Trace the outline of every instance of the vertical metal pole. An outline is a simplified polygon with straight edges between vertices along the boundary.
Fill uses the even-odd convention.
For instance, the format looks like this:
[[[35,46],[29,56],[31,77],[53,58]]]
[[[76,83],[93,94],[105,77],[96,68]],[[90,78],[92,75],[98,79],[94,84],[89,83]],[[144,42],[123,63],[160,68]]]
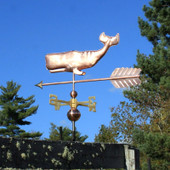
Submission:
[[[75,74],[73,72],[73,91],[75,91]]]
[[[151,159],[149,158],[147,159],[148,165],[148,170],[149,170],[153,169],[151,167]]]
[[[75,137],[75,121],[72,121],[72,140],[75,141],[76,140]],[[73,90],[71,91],[75,91],[75,75],[73,71],[73,84],[72,82],[73,86]]]
[[[72,138],[73,136],[72,140],[75,141],[76,140],[75,131],[75,121],[72,121]]]
[[[63,139],[62,135],[63,137],[62,132],[63,134],[62,130],[62,126],[60,126],[60,138],[61,142]]]

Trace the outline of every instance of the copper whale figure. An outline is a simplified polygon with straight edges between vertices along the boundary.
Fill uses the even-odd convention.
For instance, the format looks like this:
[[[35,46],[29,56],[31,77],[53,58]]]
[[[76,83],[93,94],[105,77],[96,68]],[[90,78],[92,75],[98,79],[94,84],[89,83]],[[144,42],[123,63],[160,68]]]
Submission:
[[[106,36],[104,32],[99,36],[99,40],[105,45],[100,50],[92,51],[85,51],[81,52],[77,51],[71,51],[59,53],[55,53],[47,54],[45,57],[46,63],[46,67],[51,73],[62,72],[73,72],[74,74],[81,75],[85,75],[85,72],[81,71],[83,69],[89,68],[95,65],[106,53],[111,46],[116,45],[119,43],[119,33],[112,37],[110,36]]]

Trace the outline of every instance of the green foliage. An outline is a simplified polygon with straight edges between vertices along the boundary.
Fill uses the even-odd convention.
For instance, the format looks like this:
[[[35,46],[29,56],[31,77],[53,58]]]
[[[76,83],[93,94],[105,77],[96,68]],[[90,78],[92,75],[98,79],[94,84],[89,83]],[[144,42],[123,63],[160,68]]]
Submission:
[[[120,103],[117,107],[113,107],[111,110],[112,113],[111,118],[112,118],[110,124],[112,131],[113,134],[117,134],[117,135],[115,139],[117,140],[115,141],[127,143],[131,144],[133,142],[132,137],[134,127],[135,128],[140,128],[140,129],[149,131],[149,124],[147,120],[148,118],[148,114],[149,114],[144,108],[141,113],[140,111],[139,113],[138,107],[137,107],[131,103],[125,102],[120,102]]]
[[[148,41],[153,45],[152,54],[148,55],[148,56],[142,53],[138,50],[137,55],[137,63],[134,67],[142,69],[141,78],[142,83],[140,86],[132,87],[124,91],[124,96],[130,100],[129,104],[126,102],[122,102],[116,107],[112,108],[112,119],[110,124],[109,129],[112,128],[112,133],[115,134],[115,139],[119,142],[127,142],[137,146],[141,150],[141,155],[142,165],[147,165],[146,161],[149,158],[152,164],[152,169],[169,169],[168,165],[169,147],[169,137],[170,128],[169,130],[170,118],[170,0],[152,0],[149,2],[150,6],[144,6],[143,10],[145,13],[146,21],[139,17],[138,20],[140,30],[142,36],[146,37]],[[133,129],[139,129],[139,132],[134,132]],[[142,166],[142,169],[146,169],[146,166]]]
[[[139,147],[143,161],[142,164],[144,164],[144,158],[148,157],[147,158],[151,159],[152,167],[154,169],[168,169],[169,143],[170,145],[168,136],[169,134],[170,96],[170,28],[170,1],[166,0],[151,0],[149,8],[145,5],[143,9],[145,15],[148,20],[144,20],[139,17],[138,21],[141,35],[146,37],[148,41],[152,43],[153,47],[153,53],[148,56],[137,51],[137,64],[134,66],[142,69],[141,79],[142,83],[140,86],[134,87],[124,91],[124,95],[131,101],[132,104],[124,105],[122,109],[122,103],[113,111],[112,117],[114,123],[117,123],[118,130],[121,130],[124,141],[125,140],[130,137],[132,143]],[[134,132],[131,130],[136,128],[141,130],[137,132]],[[132,129],[128,125],[132,124]],[[116,115],[116,120],[113,116]]]
[[[6,87],[2,86],[0,86],[1,93],[0,98],[0,126],[3,128],[0,128],[0,136],[10,137],[27,138],[31,138],[40,137],[42,134],[39,132],[34,132],[30,133],[26,132],[18,127],[21,125],[29,125],[32,123],[24,119],[33,114],[35,114],[38,108],[38,106],[30,106],[36,101],[32,98],[34,98],[34,96],[31,96],[25,99],[23,97],[19,97],[18,94],[17,94],[21,86],[19,85],[18,85],[12,81],[8,81]]]
[[[143,106],[141,109],[138,105],[134,105],[133,103],[124,102],[120,102],[120,103],[117,107],[113,107],[111,110],[112,113],[111,118],[110,126],[113,134],[118,134],[116,135],[115,136],[115,140],[119,142],[133,143],[132,137],[133,133],[133,129],[138,128],[146,132],[153,132],[166,133],[168,134],[170,130],[169,128],[170,120],[170,100],[168,100],[163,107],[163,108],[155,110],[154,113],[149,110],[148,110],[147,106]]]
[[[61,140],[60,127],[57,127],[55,124],[51,123],[50,133],[48,141],[49,140],[57,141]],[[65,127],[63,128],[62,126],[62,141],[72,141],[72,130],[68,129],[70,128]],[[83,136],[81,136],[80,132],[76,131],[75,136],[76,134],[76,141],[84,142],[88,137],[87,135]]]
[[[146,5],[142,8],[148,21],[145,21],[139,17],[139,27],[141,31],[141,35],[146,37],[153,45],[153,53],[148,56],[141,54],[138,50],[137,57],[137,65],[134,66],[142,69],[142,83],[140,86],[131,88],[128,90],[124,91],[124,95],[129,99],[138,110],[140,112],[148,116],[147,122],[150,124],[150,129],[154,132],[159,132],[161,133],[166,131],[168,133],[169,114],[170,112],[168,108],[170,103],[170,1],[166,0],[153,0],[149,2],[150,6],[148,8]]]
[[[95,140],[94,138],[95,142],[113,143],[116,143],[115,136],[116,138],[117,134],[115,135],[116,134],[112,131],[111,127],[108,127],[104,125],[101,125],[99,132],[99,134],[97,135],[95,135]]]
[[[138,19],[140,31],[142,36],[144,36],[152,43],[153,47],[153,53],[148,56],[139,52],[139,50],[137,54],[137,65],[134,66],[142,69],[142,85],[138,87],[132,88],[128,91],[124,91],[125,96],[135,103],[136,103],[142,107],[143,105],[148,107],[150,109],[154,110],[160,108],[164,105],[165,101],[170,98],[170,40],[170,2],[167,0],[153,0],[148,3],[152,6],[147,7],[146,4],[143,8],[145,15],[148,20],[146,21],[140,18]]]
[[[117,108],[112,109],[112,124],[115,131],[121,131],[123,136],[124,141],[131,138],[132,133],[131,129],[138,127],[146,131],[158,132],[162,133],[166,131],[168,134],[169,130],[168,123],[169,125],[169,115],[170,111],[169,107],[170,101],[170,41],[170,2],[166,0],[151,0],[149,8],[145,5],[143,9],[148,20],[145,21],[139,17],[139,27],[141,31],[141,35],[146,37],[153,45],[153,54],[146,56],[145,54],[141,54],[138,49],[137,58],[137,64],[134,66],[142,69],[141,79],[142,83],[140,86],[134,87],[124,91],[124,96],[132,102],[130,104],[122,102],[120,104]]]
[[[165,133],[162,134],[158,133],[151,133],[145,132],[141,130],[137,129],[135,129],[133,135],[133,142],[136,143],[141,152],[142,152],[145,154],[145,158],[146,156],[152,160],[152,168],[155,170],[160,170],[158,169],[166,170],[166,169],[168,170],[168,167],[170,159],[170,151],[169,153],[170,147],[170,136],[169,136]]]

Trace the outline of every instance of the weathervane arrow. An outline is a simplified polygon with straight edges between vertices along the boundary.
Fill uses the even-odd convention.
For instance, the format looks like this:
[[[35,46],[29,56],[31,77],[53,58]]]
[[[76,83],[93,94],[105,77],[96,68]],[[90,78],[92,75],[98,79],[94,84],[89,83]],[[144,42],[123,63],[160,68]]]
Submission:
[[[117,68],[114,70],[109,78],[101,78],[93,79],[79,80],[75,80],[74,83],[82,83],[89,82],[102,81],[111,80],[112,84],[117,88],[123,88],[138,85],[141,83],[140,78],[139,80],[141,69],[139,68],[127,68],[121,67],[123,68]],[[43,83],[43,81],[41,81],[41,82],[35,85],[36,86],[42,88],[43,88],[43,86],[55,85],[66,84],[70,84],[74,82],[72,81],[55,82],[49,83]]]

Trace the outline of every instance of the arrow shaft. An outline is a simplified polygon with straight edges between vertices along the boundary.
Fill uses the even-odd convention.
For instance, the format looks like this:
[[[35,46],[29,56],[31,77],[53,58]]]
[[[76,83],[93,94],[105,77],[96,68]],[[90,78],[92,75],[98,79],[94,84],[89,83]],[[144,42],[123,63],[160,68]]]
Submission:
[[[138,78],[141,76],[137,75],[138,76],[134,75],[136,76],[126,76],[116,77],[104,78],[92,79],[82,80],[78,80],[74,81],[74,83],[79,83],[92,82],[101,81],[112,80],[125,79],[134,78]],[[62,82],[57,82],[47,83],[43,83],[42,86],[55,85],[65,84],[69,84],[73,83],[73,81],[66,81]]]

